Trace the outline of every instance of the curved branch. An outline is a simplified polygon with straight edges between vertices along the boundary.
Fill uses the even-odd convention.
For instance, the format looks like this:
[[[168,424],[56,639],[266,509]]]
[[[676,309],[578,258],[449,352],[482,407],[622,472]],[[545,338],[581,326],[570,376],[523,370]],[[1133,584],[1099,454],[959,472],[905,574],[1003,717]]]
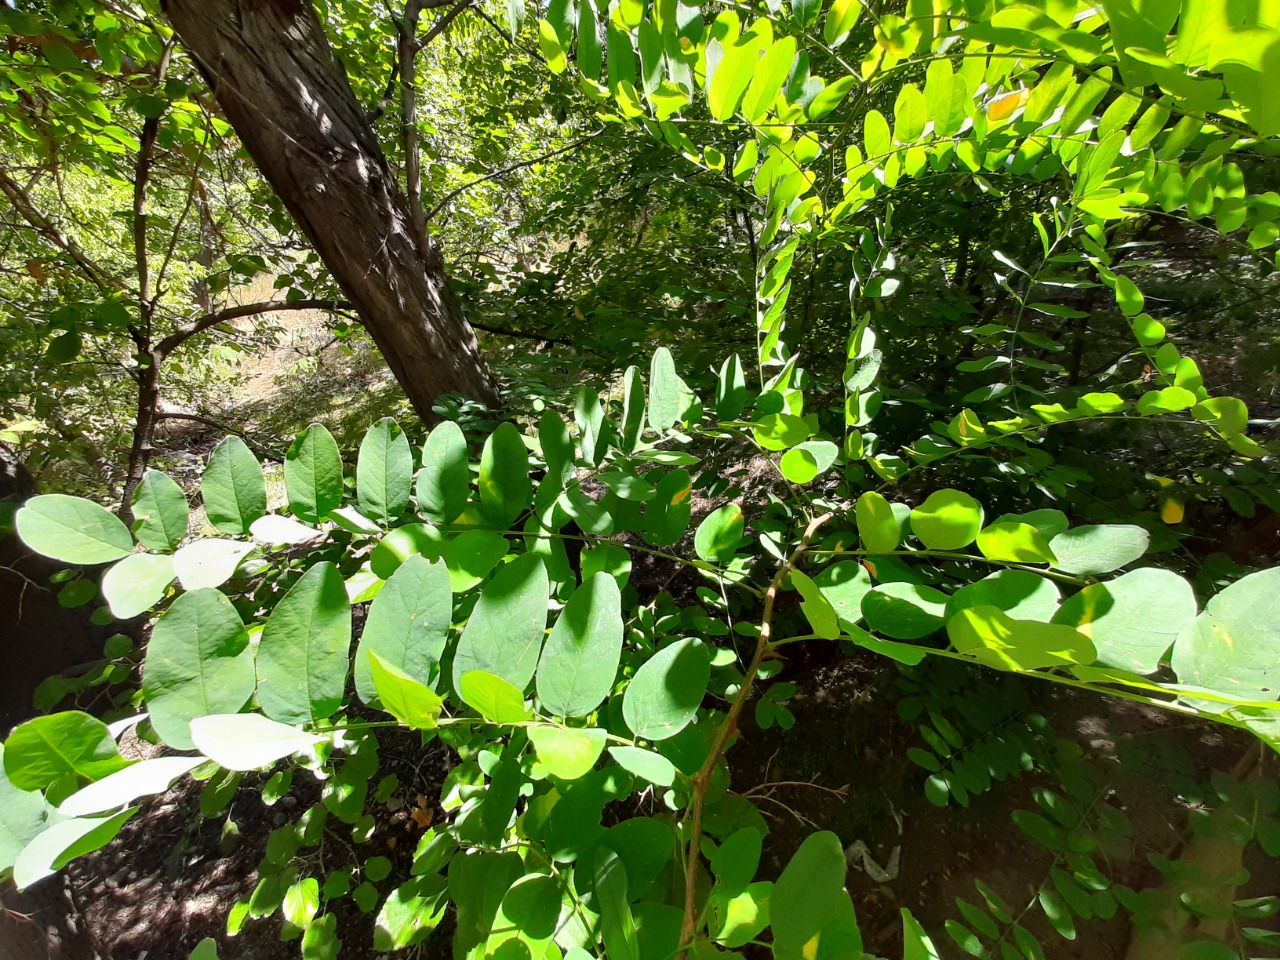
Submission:
[[[275,312],[301,310],[324,310],[335,312],[353,309],[352,305],[345,300],[329,299],[304,299],[291,301],[269,301],[228,307],[205,315],[180,327],[157,344],[154,352],[161,360],[190,338],[213,326],[246,317]]]

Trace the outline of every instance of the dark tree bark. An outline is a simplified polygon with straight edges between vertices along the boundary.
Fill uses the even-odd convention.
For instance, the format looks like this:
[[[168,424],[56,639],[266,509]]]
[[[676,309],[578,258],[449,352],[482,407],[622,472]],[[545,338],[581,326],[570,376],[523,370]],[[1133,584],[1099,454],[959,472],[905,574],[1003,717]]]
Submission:
[[[430,420],[432,403],[440,393],[459,392],[492,404],[497,399],[492,376],[457,301],[448,288],[439,247],[415,231],[409,205],[331,47],[310,0],[165,0],[163,7],[175,31],[205,77],[219,105],[263,175],[301,227],[354,308],[421,418]]]

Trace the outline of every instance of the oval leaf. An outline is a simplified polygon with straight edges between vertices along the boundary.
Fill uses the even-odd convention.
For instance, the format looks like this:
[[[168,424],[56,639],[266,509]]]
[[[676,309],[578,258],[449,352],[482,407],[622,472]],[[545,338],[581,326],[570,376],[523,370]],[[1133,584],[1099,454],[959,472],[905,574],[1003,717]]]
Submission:
[[[693,719],[705,695],[710,673],[710,655],[705,644],[694,638],[686,638],[666,647],[641,666],[626,689],[623,700],[623,715],[628,726],[637,737],[657,741],[675,736]]]
[[[408,440],[400,426],[393,418],[386,417],[379,420],[370,427],[362,441],[358,455],[356,471],[357,497],[360,511],[369,518],[385,524],[408,508],[413,469],[413,459]]]
[[[32,497],[17,512],[15,522],[18,535],[27,546],[36,552],[67,563],[86,565],[105,563],[127,556],[133,549],[133,540],[128,530],[118,517],[91,501],[61,494],[51,494]]]
[[[322,424],[312,423],[291,445],[286,455],[284,469],[286,488],[291,512],[307,523],[320,523],[342,503],[342,463],[337,445],[329,431]]]
[[[377,695],[368,654],[374,653],[387,664],[418,682],[435,688],[439,662],[444,652],[452,616],[452,596],[448,572],[443,563],[432,563],[421,556],[410,556],[388,580],[370,606],[358,647],[355,663],[355,681],[359,695],[367,704],[376,705]]]
[[[613,577],[603,571],[591,577],[570,597],[548,637],[537,668],[536,683],[538,697],[545,709],[555,716],[574,717],[587,716],[606,698],[612,687],[620,660],[623,636],[620,589]]]
[[[133,497],[134,535],[140,543],[152,550],[172,553],[187,535],[189,518],[189,506],[185,495],[179,485],[164,473],[148,469]]]
[[[549,579],[540,557],[526,553],[505,565],[484,589],[458,643],[454,658],[453,675],[455,687],[466,673],[479,670],[500,677],[520,690],[525,690],[534,674],[545,631],[549,593]]]
[[[258,648],[258,698],[264,713],[270,718],[288,724],[300,724],[328,718],[342,703],[349,663],[351,635],[351,609],[341,574],[333,563],[321,561],[307,570],[275,607],[264,628]]]
[[[181,595],[155,624],[143,668],[143,693],[154,727],[166,743],[180,750],[193,748],[188,725],[195,717],[239,711],[254,693],[256,678],[249,637],[232,602],[215,589],[201,589]]]
[[[700,558],[708,562],[723,563],[731,560],[743,538],[744,521],[741,509],[736,503],[729,503],[719,508],[707,516],[699,526],[695,536],[695,551]]]
[[[983,509],[976,499],[958,490],[946,489],[933,492],[923,504],[911,511],[910,517],[912,533],[929,549],[949,551],[961,549],[975,540],[982,526],[984,514]]]
[[[429,519],[439,523],[448,523],[456,519],[466,506],[470,483],[467,445],[461,429],[453,421],[445,421],[436,426],[428,437],[422,452],[422,469],[418,475],[415,491],[420,509]]]
[[[246,535],[254,521],[266,514],[266,500],[265,485],[260,464],[243,440],[235,436],[229,436],[220,442],[213,452],[201,480],[201,493],[206,514],[211,524],[220,532],[235,535]]]
[[[509,527],[530,504],[532,493],[529,471],[528,454],[519,432],[513,424],[504,421],[487,439],[482,454],[478,481],[481,513],[490,523],[503,528]]]
[[[172,557],[160,554],[148,554],[138,553],[126,557],[111,567],[102,578],[101,592],[116,619],[126,620],[138,616],[150,609],[164,597],[167,588],[176,576]]]
[[[287,756],[307,750],[322,742],[324,738],[269,719],[257,713],[205,715],[192,720],[190,726],[191,738],[199,752],[228,770],[245,771],[266,767]]]

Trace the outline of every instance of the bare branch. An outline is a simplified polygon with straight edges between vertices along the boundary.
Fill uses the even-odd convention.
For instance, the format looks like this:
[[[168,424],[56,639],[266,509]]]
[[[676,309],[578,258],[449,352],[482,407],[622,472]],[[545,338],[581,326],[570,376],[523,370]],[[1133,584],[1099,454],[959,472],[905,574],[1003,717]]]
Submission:
[[[574,150],[604,133],[606,128],[603,128],[566,146],[493,172],[462,185],[444,196],[426,215],[427,221],[431,221],[450,201],[462,193],[478,185],[523,168],[533,165]]]
[[[426,47],[433,40],[446,30],[456,17],[475,4],[475,0],[462,0],[434,22],[425,35],[414,44],[415,51],[419,51]]]
[[[161,360],[187,340],[211,327],[246,317],[281,311],[308,310],[324,310],[334,312],[351,310],[352,306],[348,301],[331,299],[305,299],[290,301],[269,301],[228,307],[205,315],[180,327],[157,344],[154,352]]]
[[[122,289],[120,283],[86,254],[73,239],[63,234],[53,222],[36,209],[25,189],[4,170],[0,167],[0,190],[18,213],[37,234],[69,256],[92,283],[105,293]]]

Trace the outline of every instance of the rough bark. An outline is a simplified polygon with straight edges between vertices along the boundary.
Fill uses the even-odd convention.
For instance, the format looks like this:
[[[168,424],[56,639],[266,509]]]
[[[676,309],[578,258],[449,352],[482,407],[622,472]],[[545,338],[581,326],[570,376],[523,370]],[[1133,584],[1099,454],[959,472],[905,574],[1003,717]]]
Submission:
[[[448,288],[439,251],[431,241],[415,236],[409,205],[348,82],[309,0],[165,0],[163,7],[173,27],[206,78],[219,105],[263,175],[292,214],[355,309],[420,416],[432,420],[431,403],[440,393],[459,392],[492,404],[496,398],[492,377],[457,301]]]

